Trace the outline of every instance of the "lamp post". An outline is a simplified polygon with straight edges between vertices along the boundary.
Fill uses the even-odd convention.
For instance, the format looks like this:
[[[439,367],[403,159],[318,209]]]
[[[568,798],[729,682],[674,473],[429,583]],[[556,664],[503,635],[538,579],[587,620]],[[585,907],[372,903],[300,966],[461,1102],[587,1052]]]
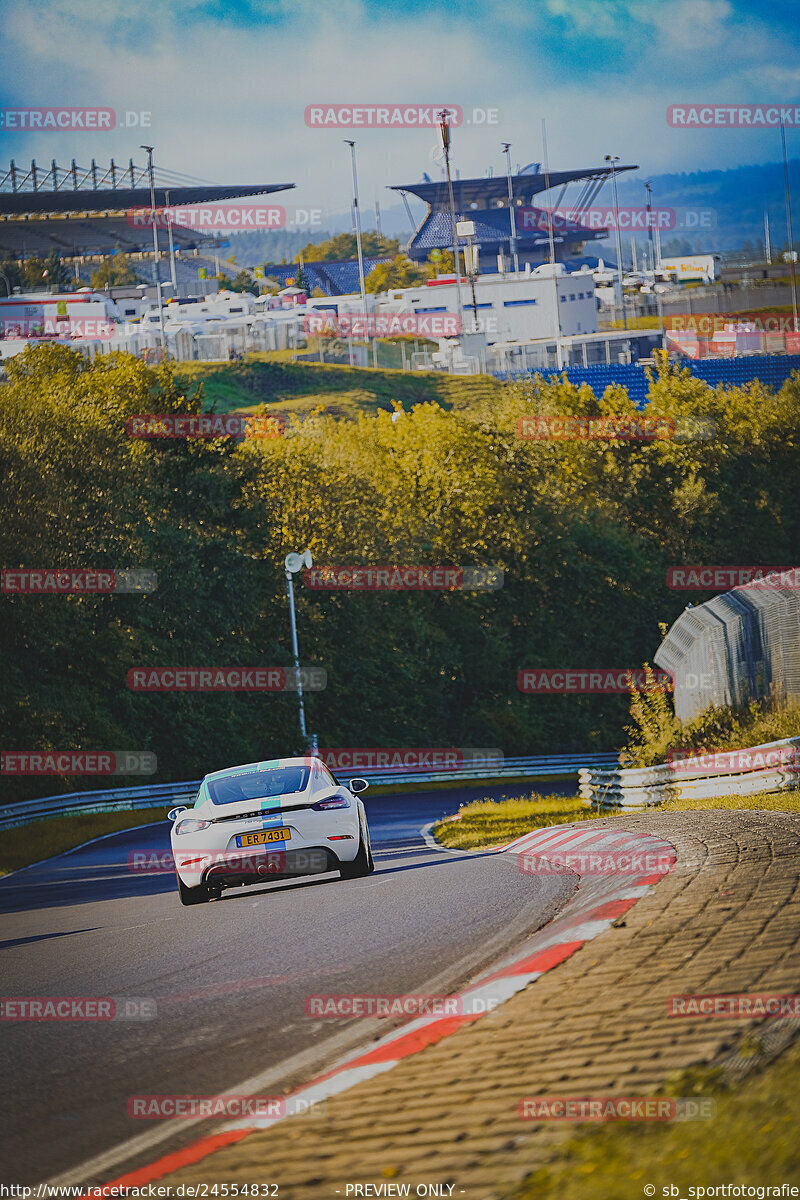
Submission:
[[[461,296],[459,253],[454,196],[450,165],[450,128],[448,120],[450,114],[449,110],[444,109],[437,115],[439,122],[439,127],[445,158],[451,220],[452,245],[454,257],[456,297],[459,321],[463,316],[462,294]]]
[[[625,306],[624,291],[622,277],[623,265],[619,221],[619,214],[617,196],[616,175],[615,170],[616,164],[619,160],[619,156],[605,155],[605,161],[610,163],[611,171],[613,203],[615,215],[616,245],[617,249],[619,290],[624,330],[628,330]]]
[[[666,340],[663,325],[663,319],[661,299],[661,294],[657,291],[656,276],[656,267],[654,255],[653,236],[653,230],[651,218],[651,201],[652,187],[650,181],[644,183],[647,197],[646,203],[651,272],[653,292],[655,296],[658,316],[659,328],[661,339],[662,350],[666,349]]]
[[[511,143],[503,143],[503,150],[507,158],[507,170],[508,198],[510,221],[510,249],[514,264],[514,270],[515,274],[519,274],[519,259],[517,249],[517,245],[515,215],[511,169],[510,150]]]
[[[285,561],[285,571],[289,604],[290,626],[299,708],[299,722],[301,734],[305,744],[304,749],[317,750],[317,740],[316,735],[308,736],[306,728],[304,702],[299,657],[294,600],[293,577],[304,566],[308,568],[312,567],[312,558],[310,550],[306,549],[302,555],[294,552],[287,554]]]
[[[553,225],[553,211],[548,198],[548,224],[549,258],[553,287],[554,319],[556,342],[556,355],[557,366],[560,371],[564,364],[561,337],[560,307],[560,296],[555,267],[555,249]],[[549,163],[547,146],[546,119],[541,118],[544,175],[545,181],[545,193],[549,195],[550,189]]]
[[[170,266],[170,273],[173,287],[177,297],[177,285],[173,231],[173,225],[172,216],[169,212],[169,190],[165,190],[165,207],[167,219]]]
[[[360,289],[363,317],[366,327],[367,319],[365,281],[362,246],[360,212],[358,194],[358,186],[355,147],[355,141],[345,139],[345,143],[350,146],[352,165],[354,196],[353,204],[359,274]]]
[[[475,284],[478,273],[478,246],[475,242],[475,222],[468,220],[457,222],[457,236],[466,238],[466,244],[464,248],[465,273],[471,287],[473,316],[473,332],[479,332],[479,325]]]
[[[148,154],[148,168],[151,202],[151,220],[153,228],[154,254],[153,272],[154,280],[157,290],[157,300],[159,313],[160,337],[163,361],[166,356],[166,338],[164,325],[159,264],[160,258],[155,201],[153,154],[154,147],[142,145]]]
[[[796,259],[793,242],[793,228],[788,165],[784,124],[782,119],[780,125],[784,174],[785,192],[785,202],[790,261],[791,275],[791,288],[793,315],[793,332],[798,333],[798,312],[795,263]]]

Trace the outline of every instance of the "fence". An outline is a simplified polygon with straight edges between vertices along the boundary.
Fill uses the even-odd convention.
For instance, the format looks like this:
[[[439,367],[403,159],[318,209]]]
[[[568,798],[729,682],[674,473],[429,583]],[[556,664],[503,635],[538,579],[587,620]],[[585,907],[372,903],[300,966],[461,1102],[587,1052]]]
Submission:
[[[193,803],[202,780],[156,784],[131,788],[118,788],[101,791],[62,794],[11,804],[0,809],[0,829],[9,829],[52,817],[154,808],[162,804],[167,808],[183,803]],[[466,764],[446,770],[432,772],[383,770],[353,770],[346,778],[365,777],[375,786],[447,783],[452,786],[500,780],[553,779],[567,779],[573,777],[583,765],[606,766],[617,760],[615,753],[503,759],[503,766]]]
[[[686,723],[710,706],[741,706],[749,700],[771,695],[778,700],[800,699],[800,591],[788,588],[764,590],[741,586],[698,606],[685,610],[672,626],[654,657],[654,663],[673,675],[675,714]]]
[[[579,769],[579,791],[585,801],[605,807],[639,808],[673,799],[698,800],[725,795],[744,797],[760,792],[778,793],[800,788],[800,737],[793,737],[741,751],[719,752],[718,757],[731,757],[731,764],[718,766],[713,775],[701,766],[687,767],[685,763],[665,764],[646,768],[607,770]],[[750,757],[753,765],[745,769],[745,756]]]

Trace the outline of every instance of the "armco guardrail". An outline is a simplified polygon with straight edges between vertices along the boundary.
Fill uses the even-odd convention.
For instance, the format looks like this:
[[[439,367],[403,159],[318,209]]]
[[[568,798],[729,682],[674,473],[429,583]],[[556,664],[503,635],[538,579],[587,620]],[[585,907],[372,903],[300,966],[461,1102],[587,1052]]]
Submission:
[[[61,794],[13,804],[0,808],[0,830],[18,827],[43,819],[60,816],[145,809],[193,802],[201,783],[199,779],[185,782],[154,784],[130,788],[117,788],[109,790]],[[430,772],[386,769],[352,770],[348,777],[363,777],[376,786],[437,783],[444,782],[455,784],[503,779],[568,778],[587,765],[601,768],[617,761],[617,755],[609,753],[502,759],[503,766],[465,764],[446,770]],[[349,775],[340,770],[337,775],[344,779]]]
[[[706,767],[690,765],[693,760],[644,768],[608,770],[579,769],[580,795],[588,802],[610,807],[637,808],[672,799],[700,800],[722,795],[747,796],[761,791],[778,792],[800,788],[800,737],[793,737],[746,749],[717,752],[716,758],[723,757],[723,764],[712,773]]]

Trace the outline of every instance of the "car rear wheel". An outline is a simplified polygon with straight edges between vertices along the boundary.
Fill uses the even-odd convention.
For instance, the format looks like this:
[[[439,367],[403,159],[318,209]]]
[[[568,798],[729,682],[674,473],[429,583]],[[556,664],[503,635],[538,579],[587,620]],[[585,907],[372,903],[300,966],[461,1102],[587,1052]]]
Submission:
[[[373,872],[375,868],[368,837],[365,841],[363,829],[360,834],[359,848],[355,859],[350,862],[340,863],[340,878],[345,879],[361,878]]]
[[[184,906],[188,906],[208,902],[219,897],[221,893],[219,890],[211,889],[206,883],[193,888],[186,886],[178,876],[178,886],[180,901]]]

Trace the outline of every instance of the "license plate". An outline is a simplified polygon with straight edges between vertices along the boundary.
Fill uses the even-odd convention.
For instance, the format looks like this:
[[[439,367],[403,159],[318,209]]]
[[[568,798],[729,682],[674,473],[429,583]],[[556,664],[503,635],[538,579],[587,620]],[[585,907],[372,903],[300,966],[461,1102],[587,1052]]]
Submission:
[[[240,835],[236,835],[236,844],[238,848],[250,847],[258,845],[287,841],[290,839],[290,831],[284,827],[277,827],[268,830]]]

